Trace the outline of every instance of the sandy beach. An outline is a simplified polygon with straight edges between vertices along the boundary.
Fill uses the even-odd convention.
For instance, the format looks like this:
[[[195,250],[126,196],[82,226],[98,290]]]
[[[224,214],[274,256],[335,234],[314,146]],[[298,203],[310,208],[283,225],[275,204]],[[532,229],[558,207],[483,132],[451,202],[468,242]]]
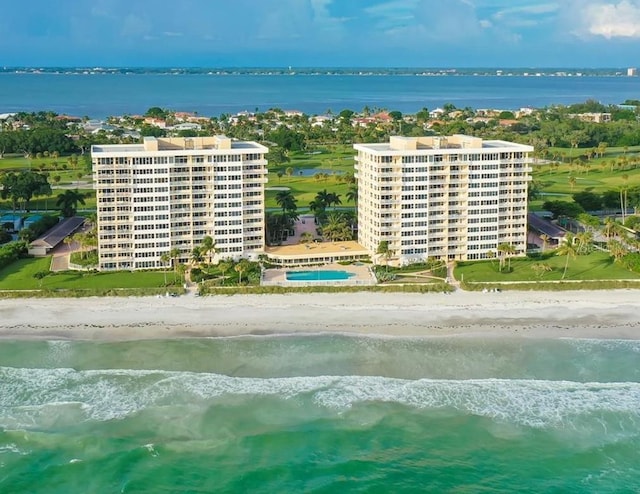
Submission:
[[[475,293],[459,291],[452,294],[358,293],[266,295],[244,295],[209,297],[186,296],[173,298],[156,297],[60,299],[0,299],[0,338],[19,339],[84,339],[123,340],[330,332],[369,334],[393,336],[425,336],[502,335],[546,338],[563,337],[640,339],[640,291],[628,290],[605,291],[531,292]]]

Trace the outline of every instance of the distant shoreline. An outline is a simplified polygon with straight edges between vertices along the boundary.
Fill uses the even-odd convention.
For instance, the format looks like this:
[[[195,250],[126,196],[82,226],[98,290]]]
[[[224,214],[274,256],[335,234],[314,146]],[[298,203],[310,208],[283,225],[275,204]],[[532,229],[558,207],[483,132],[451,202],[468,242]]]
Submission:
[[[189,75],[220,76],[346,76],[364,77],[369,76],[407,76],[456,77],[623,77],[627,78],[626,69],[503,69],[496,68],[460,69],[411,68],[401,69],[353,68],[348,69],[338,68],[299,68],[295,69],[275,68],[121,68],[81,68],[77,67],[57,68],[0,67],[0,74],[48,75]]]
[[[243,336],[248,335],[281,335],[326,333],[399,337],[500,337],[551,338],[626,339],[640,340],[640,314],[637,303],[640,290],[613,290],[605,291],[471,293],[459,291],[452,294],[377,294],[369,293],[258,295],[162,298],[151,297],[70,299],[0,299],[0,339],[29,340],[66,340],[71,339],[109,341]]]
[[[307,115],[324,115],[330,110],[337,113],[343,109],[386,108],[412,115],[425,107],[432,110],[450,103],[459,108],[488,108],[510,110],[574,104],[594,99],[610,105],[637,98],[638,77],[627,77],[622,70],[553,69],[547,73],[542,69],[503,70],[502,75],[497,75],[499,69],[409,69],[325,68],[321,69],[285,68],[207,69],[161,68],[153,69],[82,67],[64,68],[5,68],[0,73],[0,113],[52,111],[60,114],[104,119],[110,116],[143,114],[153,106],[181,111],[197,112],[199,116],[215,116],[275,108],[300,111]]]

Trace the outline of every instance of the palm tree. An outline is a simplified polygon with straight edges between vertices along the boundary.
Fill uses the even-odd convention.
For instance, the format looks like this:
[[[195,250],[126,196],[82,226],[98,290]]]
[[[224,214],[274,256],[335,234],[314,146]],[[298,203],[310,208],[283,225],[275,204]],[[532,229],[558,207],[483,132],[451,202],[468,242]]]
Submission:
[[[343,203],[341,201],[340,195],[332,192],[331,191],[328,195],[328,202],[327,206],[329,206],[333,205],[334,207]]]
[[[548,244],[551,239],[551,238],[549,235],[542,233],[539,238],[541,239],[543,243],[542,246],[542,251],[544,252],[548,246]]]
[[[193,248],[192,253],[191,259],[192,263],[196,265],[200,264],[203,260],[203,252],[202,247],[197,246]]]
[[[576,250],[578,254],[586,254],[590,252],[593,244],[593,235],[591,231],[584,231],[576,234],[575,239],[577,242],[577,246]]]
[[[389,242],[385,240],[380,242],[377,248],[376,253],[381,255],[385,260],[386,269],[388,272],[388,263],[392,255],[392,253],[389,246]]]
[[[326,214],[326,207],[324,203],[318,199],[317,195],[315,199],[309,203],[309,207],[310,211],[314,214],[315,222],[316,224],[320,224],[324,221]]]
[[[501,265],[500,272],[504,266],[504,261],[508,259],[508,269],[510,273],[511,267],[510,262],[511,256],[517,252],[514,246],[508,243],[503,243],[498,246],[497,250],[500,255],[500,267]]]
[[[494,260],[496,256],[496,252],[492,250],[490,250],[486,252],[486,258],[490,260],[492,266],[493,268],[493,260]]]
[[[323,236],[328,240],[332,241],[338,241],[351,240],[352,232],[346,217],[340,212],[332,211],[327,217],[327,221],[322,227]]]
[[[276,203],[281,207],[284,213],[291,211],[296,211],[297,209],[296,199],[295,198],[290,190],[281,190],[276,194],[275,199]]]
[[[312,241],[313,239],[313,235],[311,232],[305,231],[307,232],[303,232],[300,237],[300,242],[304,244],[306,244]]]
[[[353,202],[357,210],[358,193],[358,189],[357,184],[352,184],[349,188],[348,192],[346,194],[346,198],[349,202]]]
[[[228,261],[222,261],[218,263],[218,268],[222,274],[222,285],[226,284],[225,283],[226,276],[225,275],[226,271],[227,271],[232,268],[232,263]]]
[[[75,216],[77,209],[78,204],[85,205],[85,198],[84,194],[75,189],[76,190],[66,190],[64,193],[59,195],[55,204],[60,207],[62,214],[66,217],[70,217]]]
[[[624,223],[626,219],[626,215],[628,204],[628,197],[627,182],[629,178],[629,174],[623,174],[622,177],[624,184],[620,189],[620,199],[622,214],[622,223]]]
[[[332,198],[330,194],[326,189],[324,189],[316,194],[314,201],[316,201],[323,206],[323,210],[330,206],[332,202]]]
[[[174,270],[174,281],[178,280],[177,279],[177,266],[178,262],[177,261],[181,253],[179,249],[178,248],[174,248],[169,251],[169,256],[172,262]]]
[[[547,272],[549,272],[553,270],[553,269],[550,265],[546,263],[539,262],[531,265],[531,269],[535,272],[538,277],[538,278],[542,278],[543,275]]]
[[[620,230],[620,225],[614,218],[608,217],[604,220],[604,225],[602,231],[606,238],[611,238],[618,234]]]
[[[166,273],[167,275],[166,268],[169,264],[171,260],[170,254],[169,252],[165,252],[160,256],[160,260],[163,265],[165,269],[163,270],[164,274],[164,285],[166,286],[167,284]]]
[[[202,241],[200,248],[201,254],[208,257],[208,264],[212,264],[212,256],[216,251],[216,246],[214,241],[211,236],[205,236]]]
[[[614,260],[618,261],[627,254],[627,250],[625,246],[619,241],[614,239],[610,239],[607,243],[607,247],[611,254],[614,258]]]
[[[68,250],[71,251],[71,245],[74,241],[73,237],[72,236],[68,236],[63,239],[63,243],[64,243],[68,246]]]
[[[562,255],[566,256],[565,265],[562,277],[564,280],[568,267],[569,259],[570,257],[575,258],[577,254],[577,250],[574,242],[575,238],[573,234],[567,233],[564,238],[563,241],[559,246],[555,254],[562,256]]]
[[[77,244],[83,258],[85,257],[84,249],[86,242],[86,235],[78,232],[72,236],[72,238]]]
[[[247,271],[249,267],[248,263],[245,259],[241,259],[234,267],[234,269],[239,275],[239,279],[238,284],[240,285],[242,281],[242,274]]]

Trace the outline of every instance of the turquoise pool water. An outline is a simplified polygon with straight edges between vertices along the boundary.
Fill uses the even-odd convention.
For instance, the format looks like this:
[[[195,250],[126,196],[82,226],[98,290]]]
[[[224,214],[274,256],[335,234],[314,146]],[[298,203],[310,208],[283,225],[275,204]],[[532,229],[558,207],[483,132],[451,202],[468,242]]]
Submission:
[[[340,281],[349,279],[355,276],[356,274],[341,270],[316,270],[312,271],[286,271],[286,281],[300,281],[304,282],[325,281]]]

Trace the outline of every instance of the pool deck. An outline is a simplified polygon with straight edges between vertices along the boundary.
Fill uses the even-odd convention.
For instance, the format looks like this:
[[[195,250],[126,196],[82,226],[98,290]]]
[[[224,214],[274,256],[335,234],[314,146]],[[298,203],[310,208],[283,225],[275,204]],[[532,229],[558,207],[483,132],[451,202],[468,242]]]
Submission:
[[[375,285],[376,281],[370,270],[370,265],[364,264],[341,265],[337,264],[329,264],[324,266],[313,268],[281,268],[265,270],[261,284],[265,286],[302,286],[335,285],[341,286],[350,285]],[[347,280],[326,280],[305,282],[297,281],[286,281],[286,271],[310,271],[308,270],[331,271],[337,270],[349,272],[355,275]]]
[[[266,247],[265,252],[271,261],[278,264],[293,266],[300,266],[323,265],[335,263],[341,260],[355,260],[369,257],[369,252],[355,241],[346,241],[342,242],[312,242],[304,244],[286,245],[275,247]]]

